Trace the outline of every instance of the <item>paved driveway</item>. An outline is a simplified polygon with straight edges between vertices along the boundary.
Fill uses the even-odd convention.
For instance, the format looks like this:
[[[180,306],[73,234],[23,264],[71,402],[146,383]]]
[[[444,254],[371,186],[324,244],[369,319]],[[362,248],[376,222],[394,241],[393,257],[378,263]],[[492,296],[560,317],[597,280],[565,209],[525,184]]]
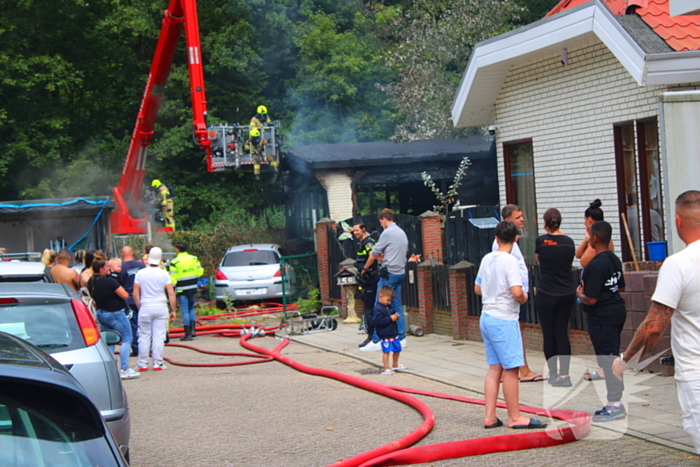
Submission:
[[[420,415],[411,408],[383,397],[330,380],[305,375],[276,362],[225,368],[188,368],[169,365],[167,371],[142,373],[140,380],[124,381],[130,398],[132,418],[132,467],[176,466],[323,466],[391,441],[415,429],[422,421]],[[609,440],[592,439],[558,447],[503,453],[431,463],[434,467],[453,466],[505,466],[565,464],[569,467],[607,465],[617,462],[638,466],[697,466],[697,456],[630,437]],[[421,444],[425,444],[511,433],[504,428],[486,432],[481,428],[483,407],[423,397],[436,413],[436,427]],[[305,364],[334,370],[358,376],[375,368],[355,359],[292,342],[283,353]],[[367,379],[389,382],[394,385],[478,398],[476,393],[406,374],[383,376],[376,374],[364,374]],[[201,336],[192,343],[208,350],[242,352],[237,339]],[[201,363],[229,361],[226,357],[209,356],[178,348],[167,347],[165,355],[177,360]],[[280,342],[267,337],[255,340],[256,345],[272,348]]]

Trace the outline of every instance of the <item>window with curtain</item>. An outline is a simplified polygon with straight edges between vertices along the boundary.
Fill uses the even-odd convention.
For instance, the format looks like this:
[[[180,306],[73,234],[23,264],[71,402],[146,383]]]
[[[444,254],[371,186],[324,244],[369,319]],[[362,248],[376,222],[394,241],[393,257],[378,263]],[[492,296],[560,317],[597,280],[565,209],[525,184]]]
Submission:
[[[525,224],[519,242],[519,246],[525,258],[527,264],[535,264],[535,240],[538,235],[538,225],[535,189],[534,158],[532,140],[524,140],[515,142],[504,143],[504,164],[506,183],[506,196],[508,204],[516,204],[524,210]]]
[[[625,213],[629,230],[629,239],[623,225],[621,250],[623,261],[633,261],[632,251],[638,261],[649,260],[647,242],[665,240],[659,152],[658,147],[658,124],[656,118],[620,123],[613,126],[617,175],[619,213]]]

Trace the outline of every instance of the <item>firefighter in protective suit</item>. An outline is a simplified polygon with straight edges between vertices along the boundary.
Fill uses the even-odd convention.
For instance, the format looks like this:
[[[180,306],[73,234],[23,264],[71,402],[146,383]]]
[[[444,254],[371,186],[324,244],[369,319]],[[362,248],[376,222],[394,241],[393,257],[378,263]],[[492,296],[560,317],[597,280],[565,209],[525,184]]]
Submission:
[[[157,202],[160,207],[165,227],[170,227],[175,231],[174,210],[174,203],[170,191],[165,184],[163,184],[160,180],[154,179],[151,185],[154,190],[156,190],[156,196]]]
[[[261,105],[257,107],[257,114],[251,118],[250,125],[251,128],[255,127],[261,130],[263,127],[271,122],[271,118],[268,113],[267,106]]]

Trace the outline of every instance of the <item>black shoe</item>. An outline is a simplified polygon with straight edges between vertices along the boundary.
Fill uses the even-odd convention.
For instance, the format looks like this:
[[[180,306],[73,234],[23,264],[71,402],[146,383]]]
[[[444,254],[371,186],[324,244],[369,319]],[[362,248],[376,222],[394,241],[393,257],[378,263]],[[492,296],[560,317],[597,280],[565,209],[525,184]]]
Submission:
[[[369,343],[372,341],[372,337],[370,335],[366,340],[357,346],[361,348],[364,347]]]
[[[186,325],[185,327],[184,325],[185,335],[181,337],[180,338],[181,341],[191,341],[193,340],[192,335],[192,329],[191,325]]]
[[[563,377],[559,376],[553,381],[549,383],[554,387],[572,387],[572,383],[570,378],[569,376]]]
[[[195,325],[191,325],[191,336],[193,339],[197,337],[196,332],[196,327]]]

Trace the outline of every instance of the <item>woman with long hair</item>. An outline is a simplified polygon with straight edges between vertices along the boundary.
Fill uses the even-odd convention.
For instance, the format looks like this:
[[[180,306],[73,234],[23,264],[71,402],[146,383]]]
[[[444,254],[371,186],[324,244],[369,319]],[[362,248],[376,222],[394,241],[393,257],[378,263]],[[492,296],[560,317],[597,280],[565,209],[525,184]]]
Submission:
[[[543,218],[546,234],[539,236],[536,240],[536,258],[540,266],[540,280],[535,300],[536,308],[540,320],[543,337],[543,347],[549,370],[549,383],[556,387],[572,387],[569,373],[571,349],[568,333],[569,320],[576,296],[576,282],[572,274],[572,267],[575,251],[575,242],[559,230],[563,218],[557,209],[551,208],[545,212]]]
[[[98,256],[92,262],[93,276],[89,279],[87,287],[90,294],[95,303],[97,310],[97,318],[103,330],[112,330],[118,332],[122,338],[120,356],[120,375],[122,379],[132,379],[141,376],[129,367],[129,360],[132,338],[131,326],[126,315],[126,304],[125,300],[128,296],[128,292],[122,287],[116,279],[110,276],[110,266],[104,256]],[[114,347],[110,348],[114,352]]]

